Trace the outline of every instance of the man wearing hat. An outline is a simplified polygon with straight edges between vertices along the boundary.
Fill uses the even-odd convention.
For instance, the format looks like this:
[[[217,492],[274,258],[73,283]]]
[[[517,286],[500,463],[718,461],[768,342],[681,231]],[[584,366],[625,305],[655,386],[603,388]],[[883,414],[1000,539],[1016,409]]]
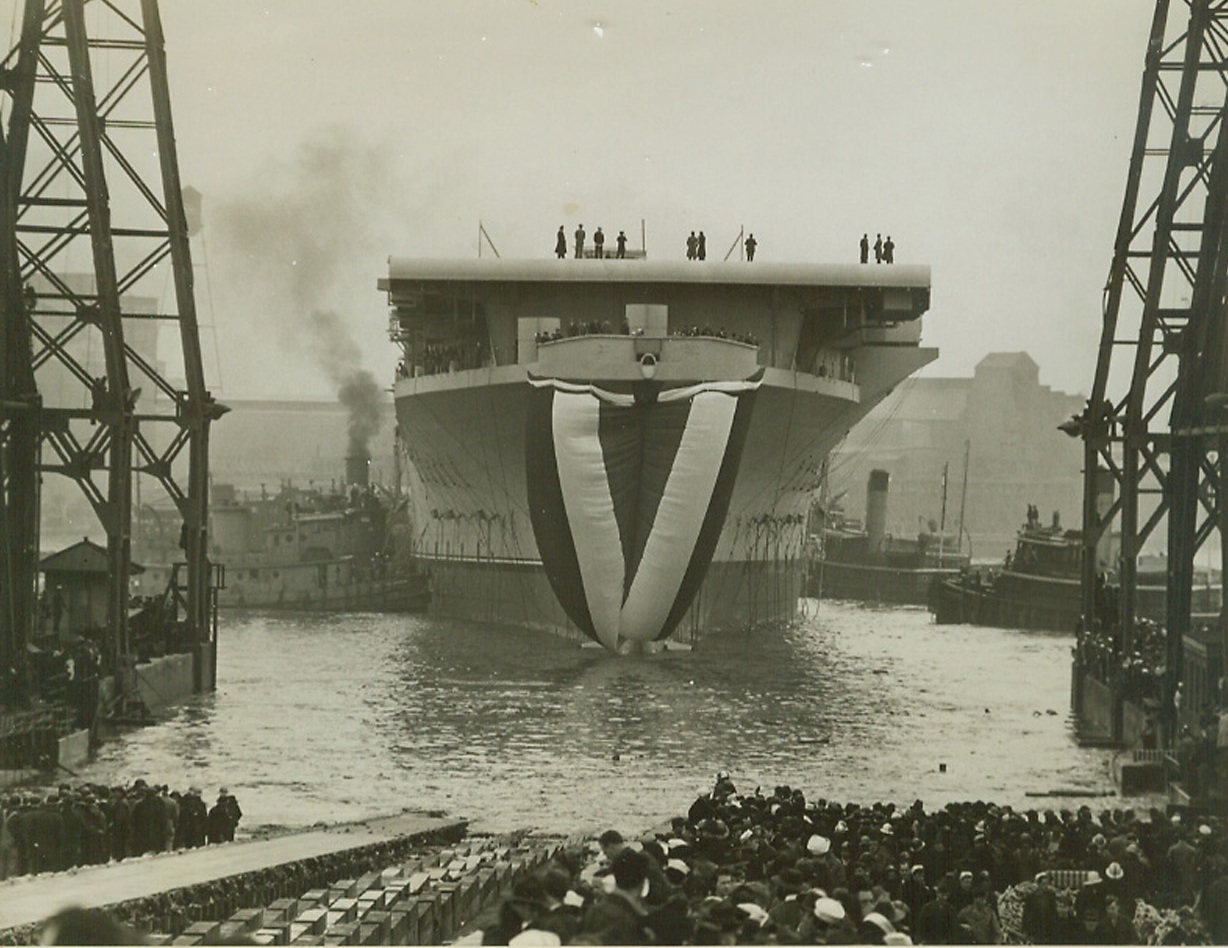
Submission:
[[[775,903],[769,911],[769,918],[774,925],[786,927],[793,932],[797,931],[807,911],[801,896],[808,890],[802,875],[796,867],[786,867],[772,877],[772,881]]]
[[[613,860],[611,870],[614,881],[614,890],[596,898],[585,914],[581,929],[582,933],[596,939],[598,944],[632,945],[644,942],[643,920],[648,913],[642,900],[647,888],[647,857],[635,850],[624,849]]]
[[[205,845],[208,833],[208,812],[201,796],[201,789],[192,785],[180,801],[180,832],[185,848],[195,848]]]
[[[933,889],[927,884],[924,864],[917,863],[911,866],[901,885],[901,894],[903,903],[908,906],[911,917],[915,919],[923,907],[933,899]]]
[[[856,944],[860,943],[855,930],[848,917],[844,905],[838,900],[822,895],[815,902],[810,918],[801,927],[800,935],[803,943],[824,944]]]
[[[916,919],[914,934],[918,943],[944,945],[955,944],[959,929],[958,913],[949,899],[949,880],[944,878],[936,887],[934,899],[921,910]]]

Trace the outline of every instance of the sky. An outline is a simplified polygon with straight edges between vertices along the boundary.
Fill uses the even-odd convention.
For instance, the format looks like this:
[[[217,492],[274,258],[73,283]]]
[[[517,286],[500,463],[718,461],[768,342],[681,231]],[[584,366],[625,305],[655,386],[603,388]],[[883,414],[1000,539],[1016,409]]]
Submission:
[[[203,230],[193,245],[206,371],[214,390],[230,396],[329,396],[336,388],[333,351],[390,383],[397,354],[386,336],[387,307],[375,284],[392,256],[473,257],[480,221],[503,257],[548,257],[558,225],[627,232],[638,247],[642,220],[651,258],[682,256],[687,232],[704,229],[712,257],[722,257],[743,227],[755,234],[760,261],[854,262],[861,233],[892,235],[898,262],[931,265],[933,290],[922,338],[941,352],[929,375],[964,376],[990,351],[1028,351],[1040,366],[1041,382],[1069,393],[1089,390],[1099,335],[1101,298],[1122,200],[1152,4],[1143,0],[1033,0],[1023,5],[975,0],[464,0],[460,2],[295,0],[163,0],[162,9],[182,181],[203,194]],[[341,339],[312,335],[310,314],[328,313]]]

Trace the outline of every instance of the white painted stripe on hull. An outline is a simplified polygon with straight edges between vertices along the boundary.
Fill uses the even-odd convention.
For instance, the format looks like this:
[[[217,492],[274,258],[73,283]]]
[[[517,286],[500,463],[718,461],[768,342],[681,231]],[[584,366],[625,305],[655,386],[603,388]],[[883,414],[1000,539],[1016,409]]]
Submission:
[[[613,501],[610,493],[599,435],[600,403],[586,394],[556,392],[553,403],[552,419],[558,475],[589,611],[597,637],[607,648],[616,649],[619,635],[624,569],[622,550]]]

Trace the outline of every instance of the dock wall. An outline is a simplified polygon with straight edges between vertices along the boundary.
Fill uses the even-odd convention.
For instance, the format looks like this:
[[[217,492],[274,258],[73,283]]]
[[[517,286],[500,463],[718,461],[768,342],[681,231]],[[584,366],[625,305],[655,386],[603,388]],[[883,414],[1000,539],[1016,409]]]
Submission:
[[[1108,686],[1089,675],[1075,671],[1075,687],[1077,691],[1075,706],[1079,710],[1078,721],[1078,733],[1081,740],[1086,742],[1119,744],[1125,747],[1140,746],[1147,713],[1136,703],[1122,699],[1118,700]],[[1115,723],[1121,728],[1118,732]]]
[[[146,663],[135,665],[135,683],[138,696],[150,711],[161,710],[180,701],[194,693],[193,658],[190,652],[157,657]],[[100,697],[103,707],[109,707],[117,695],[117,682],[113,676],[108,676],[100,682]],[[208,668],[203,679],[209,681]]]

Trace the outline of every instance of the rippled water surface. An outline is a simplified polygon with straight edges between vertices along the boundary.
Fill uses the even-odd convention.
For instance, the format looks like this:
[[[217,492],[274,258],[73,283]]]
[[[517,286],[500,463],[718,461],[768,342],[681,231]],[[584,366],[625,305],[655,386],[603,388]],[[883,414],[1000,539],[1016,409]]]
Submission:
[[[422,617],[224,615],[217,692],[179,706],[162,724],[134,731],[106,745],[83,777],[126,782],[141,776],[182,787],[197,782],[209,793],[225,784],[241,798],[245,828],[358,818],[407,808],[434,808],[471,819],[473,829],[499,831],[522,827],[577,833],[613,825],[637,832],[685,809],[718,769],[729,769],[740,789],[786,783],[839,800],[943,803],[961,798],[1046,806],[1026,794],[1063,789],[1085,792],[1111,791],[1107,752],[1077,747],[1068,724],[1070,635],[934,625],[922,609],[880,610],[833,602],[809,603],[809,616],[791,629],[710,635],[695,651],[632,659],[575,647],[545,634]]]

